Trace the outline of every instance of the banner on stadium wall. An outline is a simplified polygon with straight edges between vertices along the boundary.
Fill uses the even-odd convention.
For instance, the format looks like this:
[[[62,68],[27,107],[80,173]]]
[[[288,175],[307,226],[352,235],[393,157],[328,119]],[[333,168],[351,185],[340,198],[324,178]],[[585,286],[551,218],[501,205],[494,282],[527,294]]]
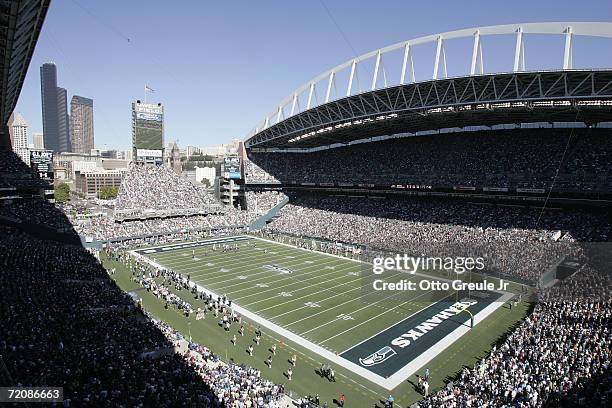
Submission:
[[[398,184],[396,185],[391,185],[391,188],[398,189],[422,190],[429,190],[433,189],[433,186],[427,185],[410,184],[404,185]]]
[[[317,185],[314,183],[308,182],[299,183],[302,185],[305,186],[313,186]]]
[[[352,187],[355,185],[352,183],[338,183],[338,186],[343,187]]]
[[[334,183],[319,183],[320,186],[325,187],[333,187],[334,185]]]
[[[141,149],[137,149],[137,156],[140,157],[162,157],[162,150],[157,150]]]
[[[475,191],[476,189],[476,187],[468,186],[454,186],[453,189],[457,191]]]
[[[520,193],[537,193],[541,194],[545,193],[545,189],[529,188],[517,188],[516,191]]]
[[[492,187],[483,187],[483,191],[492,192],[508,192],[508,188]]]

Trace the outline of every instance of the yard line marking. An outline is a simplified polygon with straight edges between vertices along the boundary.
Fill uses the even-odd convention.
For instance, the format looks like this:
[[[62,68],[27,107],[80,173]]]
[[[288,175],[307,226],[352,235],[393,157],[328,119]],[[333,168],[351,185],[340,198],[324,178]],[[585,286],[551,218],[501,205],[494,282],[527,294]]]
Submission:
[[[398,292],[390,297],[381,299],[376,302],[366,305],[358,309],[350,312],[353,314],[365,309],[369,308],[375,304],[385,301],[389,300],[394,297],[404,293]],[[315,327],[300,334],[301,335],[308,333],[335,322],[342,319],[338,317],[333,320]],[[411,301],[425,295],[430,292],[429,291],[420,295],[415,298],[409,300]],[[407,301],[395,307],[396,308],[404,305],[410,301]]]
[[[360,299],[366,296],[370,295],[370,292],[360,296],[356,298],[350,299],[350,300],[331,307],[325,310],[318,313],[313,314],[290,323],[286,324],[286,326],[290,326],[296,323],[303,321],[321,314],[346,304]],[[399,292],[387,298],[380,299],[379,301],[369,304],[365,307],[369,307],[375,304],[379,303],[384,300],[389,300],[404,293]],[[393,277],[403,273],[409,274],[411,276],[415,276],[406,272],[400,272]]]
[[[314,270],[311,272],[307,272],[294,275],[296,276],[291,276],[292,274],[280,279],[276,279],[275,282],[280,282],[288,280],[295,280],[302,277],[306,275],[308,276],[319,272],[319,270]],[[249,280],[249,283],[257,282],[263,279],[278,277],[278,274],[270,271],[267,271],[269,275],[259,278]],[[321,265],[311,265],[301,270],[311,269],[312,268],[316,268]],[[237,285],[225,285],[224,288],[231,288]],[[244,290],[251,289],[253,288],[247,288],[241,289],[235,292],[240,292]],[[243,297],[237,298],[235,300],[241,299],[247,297],[252,296],[253,295],[248,295]],[[327,275],[318,275],[313,278],[325,276]],[[256,295],[263,292],[258,292],[254,294]],[[306,279],[302,281],[307,281],[312,279]]]
[[[289,286],[291,286],[297,283],[309,282],[309,281],[323,278],[330,275],[335,275],[336,271],[327,274],[317,274],[319,272],[319,270],[314,270],[314,271],[302,274],[298,276],[291,276],[285,279],[276,280],[275,282],[279,282],[283,280],[291,279],[293,281],[284,285],[279,286],[275,286],[270,289],[235,298],[235,300],[245,299],[246,298],[275,290]],[[305,275],[310,275],[315,273],[316,275],[306,279],[298,279]],[[309,289],[309,286],[306,286],[295,290]],[[252,290],[252,286],[251,288],[247,288],[236,291],[239,292],[250,289]],[[316,268],[321,265],[313,265],[308,268]],[[342,268],[350,268],[353,266],[351,265]]]
[[[214,284],[228,281],[227,274],[221,274],[216,271],[201,271],[203,272],[193,274],[192,278],[197,278],[205,275],[210,276],[213,280],[208,280],[206,284]],[[269,259],[265,255],[260,257],[250,258],[243,263],[238,262],[235,264],[239,267],[234,267],[234,271],[239,272],[243,272],[252,267],[254,260],[264,262]],[[190,271],[201,269],[202,265],[195,265],[184,267],[178,267],[173,264],[170,265],[162,259],[161,262],[165,264],[164,267],[175,270],[184,274],[188,274]],[[267,273],[270,271],[257,272],[257,275]],[[291,261],[292,266],[294,261]],[[256,274],[252,274],[253,277]],[[294,262],[299,262],[299,260]],[[192,263],[187,264],[191,265]],[[215,280],[219,279],[219,281]]]
[[[337,290],[337,287],[332,288],[326,288],[320,291],[312,293],[272,306],[256,311],[259,313],[266,310],[288,303],[307,297],[315,295],[322,292],[332,290]],[[309,307],[307,306],[303,306],[296,309],[293,309],[272,317],[277,318],[294,312]],[[344,295],[355,290],[359,290],[363,287],[359,286],[358,287],[347,290],[338,295]],[[341,286],[348,284],[360,279],[358,278],[341,284]],[[245,307],[259,302],[254,302],[254,303],[243,305]],[[398,276],[400,274],[406,272],[401,272],[390,277]],[[318,302],[325,302],[327,299],[323,299]],[[269,299],[263,299],[260,301],[265,301]],[[331,281],[326,281],[326,283],[333,281],[334,280],[329,280]],[[358,298],[353,298],[352,300],[360,299]],[[346,277],[342,276],[337,279]]]
[[[259,309],[258,312],[262,312],[269,309],[284,305],[284,304],[293,302],[304,298],[313,296],[323,292],[328,291],[335,290],[335,288],[328,287],[318,291],[307,294],[291,300],[276,304],[273,306],[267,307],[263,309]],[[265,301],[270,300],[267,298],[262,300],[242,305],[246,307]],[[347,276],[340,276],[331,280],[327,280],[325,283],[333,282],[338,279],[343,279]],[[341,284],[342,285],[349,284],[360,279],[353,279],[348,281]],[[343,292],[343,294],[350,292],[354,290],[360,289],[360,287],[352,289],[348,291]],[[305,289],[309,287],[305,287],[301,289]],[[301,290],[300,288],[296,290]]]

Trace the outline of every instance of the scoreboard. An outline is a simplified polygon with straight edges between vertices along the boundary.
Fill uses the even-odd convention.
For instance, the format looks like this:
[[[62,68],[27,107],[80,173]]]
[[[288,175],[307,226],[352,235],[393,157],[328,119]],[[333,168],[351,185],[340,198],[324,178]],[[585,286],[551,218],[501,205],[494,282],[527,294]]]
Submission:
[[[224,160],[224,171],[223,169],[224,178],[228,179],[241,180],[241,159],[238,157],[225,157]]]
[[[54,178],[53,155],[53,150],[39,149],[31,149],[30,152],[30,166],[33,172],[41,179],[53,184]]]

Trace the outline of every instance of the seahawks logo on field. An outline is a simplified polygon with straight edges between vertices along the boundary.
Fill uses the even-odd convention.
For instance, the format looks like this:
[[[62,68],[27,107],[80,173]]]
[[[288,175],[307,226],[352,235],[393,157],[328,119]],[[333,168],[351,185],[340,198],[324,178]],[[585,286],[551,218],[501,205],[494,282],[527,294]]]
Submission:
[[[379,364],[398,354],[390,347],[386,346],[373,353],[365,358],[359,358],[360,364],[366,367],[368,367]]]
[[[269,264],[267,265],[263,265],[263,269],[264,268],[271,271],[283,274],[291,274],[293,271],[287,268],[280,266],[276,264]]]

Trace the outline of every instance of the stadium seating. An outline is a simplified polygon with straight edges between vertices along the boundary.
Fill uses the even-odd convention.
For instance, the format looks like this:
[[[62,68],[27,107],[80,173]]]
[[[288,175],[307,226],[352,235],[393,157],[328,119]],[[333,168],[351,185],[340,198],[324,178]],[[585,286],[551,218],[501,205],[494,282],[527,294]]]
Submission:
[[[612,191],[612,137],[609,130],[537,130],[473,132],[411,137],[359,144],[307,153],[251,153],[249,157],[253,164],[246,164],[247,182],[254,183],[277,180],[296,183],[364,183],[387,186],[394,184],[418,184],[436,187],[478,187],[547,189],[554,183],[554,191]]]
[[[581,252],[576,242],[593,241],[609,241],[612,237],[608,212],[592,210],[543,211],[538,208],[531,208],[472,204],[438,199],[378,199],[292,194],[290,203],[281,209],[280,217],[266,227],[268,232],[313,237],[350,244],[364,245],[371,251],[379,250],[413,254],[449,256],[470,251],[490,258],[488,273],[509,277],[515,280],[536,284],[541,275],[566,256],[577,256]]]

